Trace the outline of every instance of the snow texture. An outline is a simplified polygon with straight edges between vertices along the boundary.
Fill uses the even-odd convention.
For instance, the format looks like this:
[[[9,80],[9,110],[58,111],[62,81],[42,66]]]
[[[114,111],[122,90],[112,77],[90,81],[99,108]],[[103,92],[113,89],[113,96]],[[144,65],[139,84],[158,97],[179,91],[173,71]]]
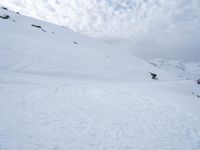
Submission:
[[[111,46],[97,40],[73,32],[65,28],[19,15],[17,13],[8,11],[4,9],[0,9],[0,15],[10,15],[9,19],[0,19],[0,134],[0,150],[200,150],[200,100],[196,95],[200,94],[200,86],[194,82],[189,80],[183,80],[157,68],[151,65],[147,62],[133,55],[124,49],[120,49],[114,46]],[[152,80],[149,71],[158,74],[158,80]],[[33,24],[41,27],[34,27]]]
[[[188,62],[176,60],[160,59],[153,59],[155,60],[150,60],[151,64],[166,71],[181,78],[189,79],[193,80],[197,80],[200,79],[200,61],[194,62]]]

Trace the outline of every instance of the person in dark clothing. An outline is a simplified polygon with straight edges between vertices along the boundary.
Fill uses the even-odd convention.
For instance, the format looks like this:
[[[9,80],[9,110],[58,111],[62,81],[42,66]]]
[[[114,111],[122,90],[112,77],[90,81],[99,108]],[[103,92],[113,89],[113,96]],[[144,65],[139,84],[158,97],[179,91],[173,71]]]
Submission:
[[[156,80],[157,78],[157,74],[150,72],[150,74],[152,78],[152,79]]]

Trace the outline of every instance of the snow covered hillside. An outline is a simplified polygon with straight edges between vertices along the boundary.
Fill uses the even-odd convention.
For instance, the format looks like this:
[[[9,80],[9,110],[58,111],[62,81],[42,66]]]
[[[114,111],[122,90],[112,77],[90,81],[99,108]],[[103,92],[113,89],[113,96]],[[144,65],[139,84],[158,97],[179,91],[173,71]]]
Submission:
[[[0,8],[0,123],[0,150],[114,150],[200,150],[200,100],[198,97],[200,94],[200,86],[189,80],[182,80],[167,73],[134,56],[124,49],[108,45],[95,39],[75,33],[66,28],[22,16],[19,14]],[[158,76],[158,80],[152,80],[148,72],[156,73]]]
[[[196,80],[200,79],[200,62],[184,62],[176,60],[160,59],[155,59],[150,61],[154,66],[162,69],[168,72],[181,78],[187,79]]]

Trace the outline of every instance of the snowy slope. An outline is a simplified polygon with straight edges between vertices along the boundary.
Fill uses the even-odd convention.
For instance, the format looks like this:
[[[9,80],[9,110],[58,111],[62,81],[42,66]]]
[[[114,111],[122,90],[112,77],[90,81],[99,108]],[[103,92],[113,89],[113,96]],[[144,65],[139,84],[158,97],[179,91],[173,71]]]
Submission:
[[[6,10],[0,9],[0,16],[9,15],[10,19],[4,19],[0,18],[0,129],[0,150],[91,150],[97,149],[102,150],[125,150],[129,149],[134,150],[198,150],[200,147],[200,99],[196,96],[200,93],[199,86],[192,81],[181,80],[169,74],[154,67],[145,61],[132,55],[126,50],[111,46],[94,39],[73,32],[65,28],[19,15],[15,13]],[[149,73],[150,71],[158,74],[159,80],[155,81],[151,80]],[[33,27],[32,24],[42,26],[39,28]]]
[[[196,80],[200,78],[200,62],[185,62],[176,60],[160,59],[153,59],[155,60],[150,60],[150,61],[153,65],[166,71],[181,78],[187,79]]]

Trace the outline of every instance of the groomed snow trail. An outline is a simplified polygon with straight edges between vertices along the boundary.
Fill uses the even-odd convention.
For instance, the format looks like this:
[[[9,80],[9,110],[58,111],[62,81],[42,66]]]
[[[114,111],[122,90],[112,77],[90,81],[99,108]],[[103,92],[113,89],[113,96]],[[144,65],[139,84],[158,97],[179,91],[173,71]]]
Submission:
[[[124,50],[119,49],[85,36],[73,32],[57,26],[22,16],[9,11],[0,9],[0,15],[5,14],[9,14],[11,18],[7,20],[0,19],[0,60],[0,150],[200,150],[200,99],[195,95],[200,94],[199,90],[199,86],[192,81],[181,80],[155,68],[143,60],[134,56]],[[159,81],[152,81],[149,75],[149,71],[156,72],[159,76]],[[41,25],[47,32],[42,31],[31,27],[33,23],[37,25]],[[74,45],[73,41],[77,41],[78,45]],[[14,23],[12,19],[16,19]]]

